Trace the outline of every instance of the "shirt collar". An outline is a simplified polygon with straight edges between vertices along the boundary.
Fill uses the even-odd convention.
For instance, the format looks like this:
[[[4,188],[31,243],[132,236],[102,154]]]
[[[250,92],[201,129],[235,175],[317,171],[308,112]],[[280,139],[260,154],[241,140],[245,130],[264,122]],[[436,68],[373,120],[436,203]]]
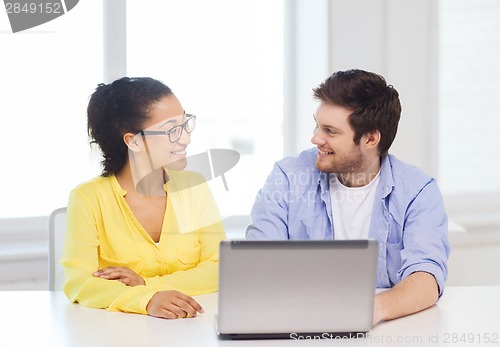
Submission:
[[[391,156],[388,154],[381,159],[380,180],[378,189],[380,194],[382,198],[386,198],[392,191],[394,187],[394,182],[392,172],[392,166],[390,158]]]

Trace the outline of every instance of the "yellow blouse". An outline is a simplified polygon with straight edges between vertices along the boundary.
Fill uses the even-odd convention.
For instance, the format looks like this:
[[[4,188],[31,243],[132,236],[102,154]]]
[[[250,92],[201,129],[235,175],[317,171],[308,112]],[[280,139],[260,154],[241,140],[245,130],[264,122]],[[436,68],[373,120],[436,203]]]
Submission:
[[[146,307],[152,296],[158,291],[177,290],[188,295],[198,295],[218,291],[218,278],[219,244],[225,237],[222,221],[208,185],[196,174],[182,171],[175,173],[169,172],[170,180],[165,186],[167,193],[167,204],[159,243],[156,244],[135,217],[124,198],[126,191],[121,188],[115,176],[96,178],[75,188],[70,195],[67,212],[67,228],[62,259],[65,275],[64,291],[68,298],[85,306],[96,308],[106,308],[110,311],[120,311],[147,314]],[[126,266],[133,270],[145,280],[146,285],[130,287],[120,282],[93,277],[92,272],[109,266]]]

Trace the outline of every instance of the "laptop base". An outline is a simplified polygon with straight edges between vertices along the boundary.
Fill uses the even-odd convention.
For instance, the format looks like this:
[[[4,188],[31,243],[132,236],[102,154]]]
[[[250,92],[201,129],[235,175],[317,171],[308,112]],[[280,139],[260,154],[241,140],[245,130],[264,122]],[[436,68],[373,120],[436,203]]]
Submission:
[[[324,333],[249,333],[227,334],[218,334],[219,339],[224,340],[249,340],[272,339],[302,340],[322,340],[326,339],[333,340],[344,340],[358,338],[364,338],[367,336],[367,332],[334,333],[322,332]]]

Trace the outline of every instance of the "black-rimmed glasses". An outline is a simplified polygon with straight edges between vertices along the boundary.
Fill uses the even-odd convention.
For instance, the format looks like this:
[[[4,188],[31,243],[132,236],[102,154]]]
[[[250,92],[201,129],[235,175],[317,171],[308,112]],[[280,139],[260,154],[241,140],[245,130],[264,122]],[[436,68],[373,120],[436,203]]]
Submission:
[[[186,114],[186,120],[183,124],[179,125],[173,127],[168,130],[163,131],[157,130],[142,130],[140,135],[168,135],[169,141],[173,143],[177,142],[181,137],[184,129],[189,135],[194,129],[196,124],[196,116],[191,114]]]

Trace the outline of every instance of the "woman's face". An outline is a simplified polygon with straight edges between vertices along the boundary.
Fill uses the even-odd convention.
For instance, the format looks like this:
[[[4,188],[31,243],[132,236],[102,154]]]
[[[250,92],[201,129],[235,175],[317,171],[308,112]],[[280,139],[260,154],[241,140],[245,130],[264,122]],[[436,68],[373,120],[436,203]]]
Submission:
[[[162,98],[151,107],[147,114],[148,120],[144,123],[143,132],[136,135],[137,139],[142,142],[145,150],[149,155],[155,169],[165,166],[171,169],[178,170],[184,169],[186,165],[186,148],[191,142],[189,133],[182,127],[178,128],[168,136],[168,133],[173,127],[182,125],[187,121],[184,109],[175,95],[171,94]],[[181,134],[177,141],[174,132]]]

